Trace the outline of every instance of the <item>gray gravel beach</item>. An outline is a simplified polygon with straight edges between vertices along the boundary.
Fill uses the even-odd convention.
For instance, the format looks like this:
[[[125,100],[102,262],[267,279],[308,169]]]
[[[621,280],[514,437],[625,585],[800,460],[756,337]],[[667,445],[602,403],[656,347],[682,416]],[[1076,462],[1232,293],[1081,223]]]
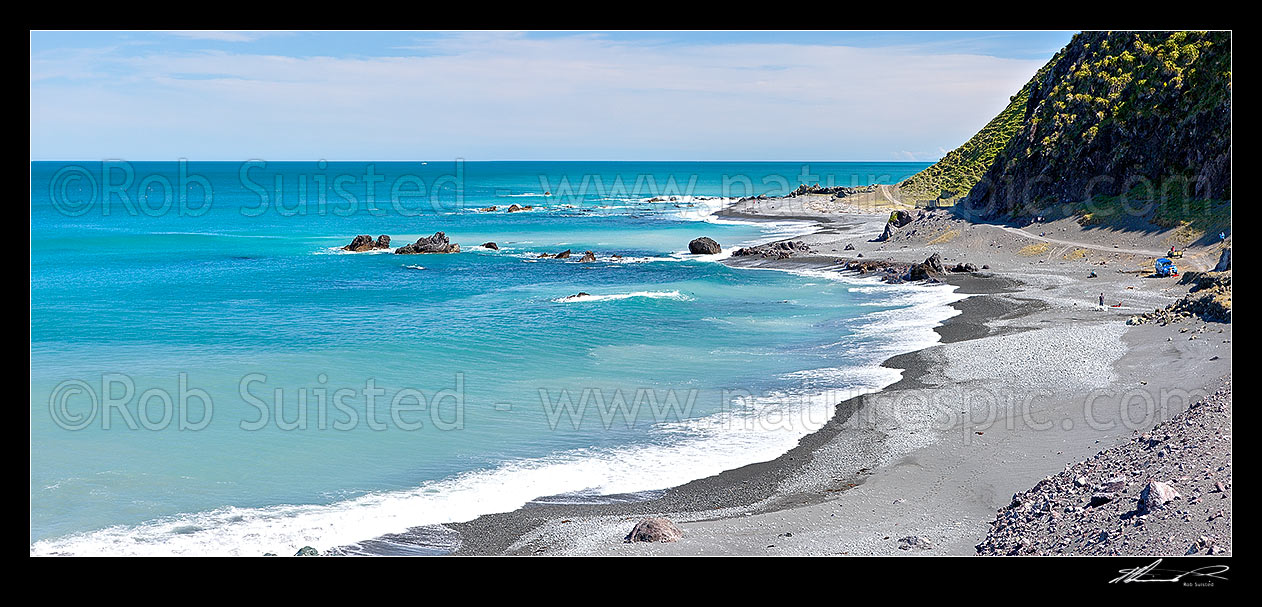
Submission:
[[[923,214],[894,240],[877,242],[890,207],[879,199],[860,206],[838,198],[806,197],[741,201],[726,213],[747,218],[813,218],[825,223],[818,232],[793,239],[807,245],[786,258],[732,257],[726,264],[787,269],[838,269],[853,261],[916,263],[937,252],[946,266],[966,262],[989,268],[973,273],[946,273],[940,280],[965,298],[950,304],[960,312],[938,326],[939,344],[888,359],[883,366],[903,370],[902,379],[882,391],[842,401],[827,425],[775,460],[755,464],[628,501],[602,504],[531,504],[518,510],[445,526],[459,535],[458,555],[975,555],[1001,509],[1041,480],[1149,430],[1219,389],[1231,374],[1231,324],[1189,319],[1179,323],[1128,325],[1128,317],[1168,305],[1188,291],[1174,279],[1149,279],[1137,270],[1164,246],[1159,233],[1141,232],[1108,235],[1084,230],[1071,221],[1038,226],[1039,232],[962,221],[941,210]],[[622,540],[641,517],[664,516],[682,528],[683,538],[671,543],[626,543]],[[1188,267],[1211,267],[1213,250],[1188,252]],[[1166,544],[1148,543],[1154,553],[1165,553]],[[1219,552],[1229,549],[1230,541],[1217,540]],[[1189,538],[1204,535],[1188,526]]]

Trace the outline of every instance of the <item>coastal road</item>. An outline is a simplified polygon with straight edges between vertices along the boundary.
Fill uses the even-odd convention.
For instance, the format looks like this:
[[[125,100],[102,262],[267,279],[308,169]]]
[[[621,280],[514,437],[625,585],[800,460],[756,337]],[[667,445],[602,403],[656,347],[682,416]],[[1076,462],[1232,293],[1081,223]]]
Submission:
[[[1169,251],[1162,251],[1115,247],[1106,247],[1067,240],[1058,239],[1032,234],[1020,228],[1005,226],[991,226],[1001,230],[1024,237],[1040,241],[1106,252],[1117,252],[1151,256],[1156,257],[1165,257]],[[1176,260],[1176,265],[1187,266],[1189,270],[1203,271],[1213,266],[1204,262],[1202,254],[1188,251],[1184,257]]]

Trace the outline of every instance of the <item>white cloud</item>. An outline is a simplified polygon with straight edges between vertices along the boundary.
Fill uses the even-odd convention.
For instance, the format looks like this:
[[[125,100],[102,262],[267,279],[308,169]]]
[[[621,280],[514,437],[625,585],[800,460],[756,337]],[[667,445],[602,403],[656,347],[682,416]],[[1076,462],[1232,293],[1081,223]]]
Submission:
[[[655,45],[615,42],[590,34],[542,40],[498,32],[460,34],[427,43],[423,56],[371,57],[295,57],[211,51],[193,53],[79,54],[73,57],[32,57],[32,154],[37,157],[214,158],[452,158],[835,159],[888,159],[903,150],[955,147],[988,121],[1042,63],[984,56],[816,45],[767,44]]]

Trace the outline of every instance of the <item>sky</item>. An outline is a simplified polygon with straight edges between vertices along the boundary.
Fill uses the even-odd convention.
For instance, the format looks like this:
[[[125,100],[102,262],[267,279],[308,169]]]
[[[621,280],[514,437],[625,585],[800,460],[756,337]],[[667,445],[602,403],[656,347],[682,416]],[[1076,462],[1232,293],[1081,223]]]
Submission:
[[[983,127],[1052,55],[1069,41],[1073,32],[705,32],[441,31],[429,32],[31,31],[31,160],[469,160],[935,160]]]

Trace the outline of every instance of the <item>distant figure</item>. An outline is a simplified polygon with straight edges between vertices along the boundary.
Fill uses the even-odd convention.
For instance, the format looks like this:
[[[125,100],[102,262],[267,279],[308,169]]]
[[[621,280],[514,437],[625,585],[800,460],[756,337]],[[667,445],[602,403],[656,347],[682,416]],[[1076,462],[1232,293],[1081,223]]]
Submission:
[[[1225,239],[1225,232],[1220,232],[1219,239],[1220,237],[1220,241],[1226,240]]]
[[[1100,293],[1099,298],[1099,304],[1100,308],[1105,306],[1103,293]]]

